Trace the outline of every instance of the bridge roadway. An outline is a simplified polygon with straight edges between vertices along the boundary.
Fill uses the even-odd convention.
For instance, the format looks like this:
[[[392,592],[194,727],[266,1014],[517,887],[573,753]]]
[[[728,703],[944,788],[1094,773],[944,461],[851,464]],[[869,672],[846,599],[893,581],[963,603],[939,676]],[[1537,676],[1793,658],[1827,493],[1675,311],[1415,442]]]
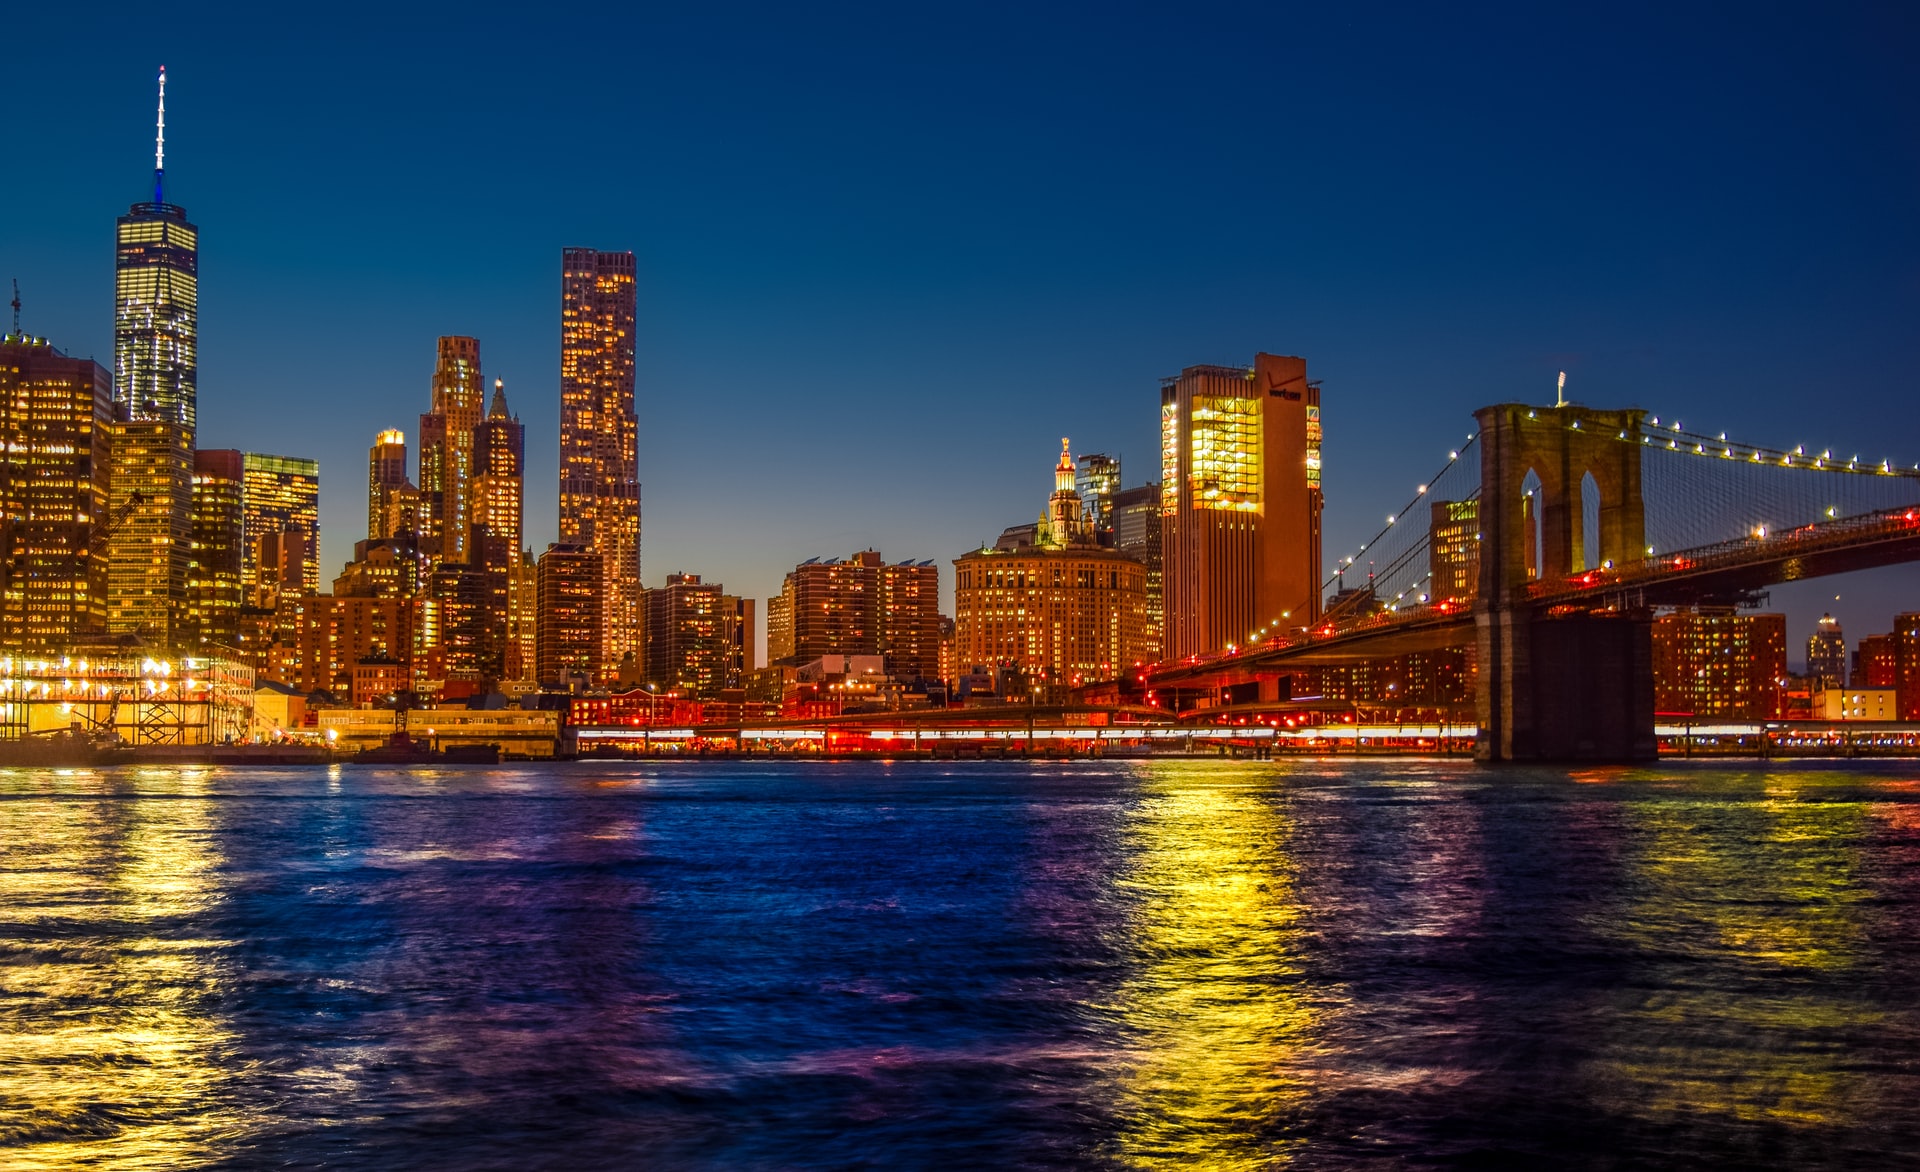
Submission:
[[[1700,548],[1653,557],[1621,569],[1592,571],[1560,581],[1538,581],[1527,587],[1527,601],[1546,606],[1613,604],[1629,600],[1637,605],[1685,605],[1747,593],[1775,584],[1920,560],[1920,509],[1906,508],[1842,518],[1780,532],[1768,532]]]
[[[1561,580],[1536,581],[1525,587],[1525,601],[1549,613],[1695,604],[1736,597],[1775,584],[1920,560],[1920,509],[1908,508],[1850,517],[1653,557],[1622,567],[1592,571]],[[1265,672],[1386,659],[1414,652],[1474,648],[1477,607],[1452,598],[1335,623],[1303,634],[1149,667],[1146,683],[1156,689],[1208,682],[1219,685],[1248,681]]]

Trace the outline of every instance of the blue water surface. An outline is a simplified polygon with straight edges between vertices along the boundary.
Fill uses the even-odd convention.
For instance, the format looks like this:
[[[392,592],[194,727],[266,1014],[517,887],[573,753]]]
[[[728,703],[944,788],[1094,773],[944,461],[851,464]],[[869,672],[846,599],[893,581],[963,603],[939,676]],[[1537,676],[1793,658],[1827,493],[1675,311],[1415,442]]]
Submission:
[[[1159,760],[1127,762],[604,762],[494,768],[0,771],[0,1166],[12,1169],[1184,1168],[1902,1166],[1920,1153],[1920,769],[1904,763],[1692,764],[1576,773],[1483,769],[1464,762]]]

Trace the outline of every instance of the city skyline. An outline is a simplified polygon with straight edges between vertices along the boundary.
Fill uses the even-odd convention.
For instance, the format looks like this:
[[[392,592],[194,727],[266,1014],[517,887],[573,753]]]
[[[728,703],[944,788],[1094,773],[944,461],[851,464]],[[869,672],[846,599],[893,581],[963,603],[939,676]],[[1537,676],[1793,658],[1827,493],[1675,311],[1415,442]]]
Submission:
[[[1914,254],[1912,229],[1890,214],[1884,189],[1910,181],[1911,156],[1841,149],[1897,141],[1901,116],[1878,102],[1835,145],[1790,120],[1772,146],[1809,158],[1840,151],[1819,195],[1786,176],[1780,190],[1736,189],[1723,176],[1761,173],[1758,144],[1706,132],[1720,112],[1687,82],[1654,78],[1655,91],[1708,119],[1693,138],[1656,128],[1638,158],[1671,162],[1665,220],[1629,200],[1623,259],[1514,263],[1511,250],[1552,245],[1595,197],[1561,188],[1558,212],[1497,197],[1486,176],[1463,176],[1489,207],[1471,215],[1456,195],[1431,194],[1430,258],[1396,268],[1365,247],[1336,263],[1325,247],[1301,253],[1292,271],[1317,282],[1311,304],[1241,281],[1220,283],[1202,298],[1226,326],[1172,313],[1142,333],[1142,305],[1116,303],[1104,285],[1060,286],[1058,273],[1005,268],[1006,258],[942,268],[948,244],[888,266],[860,248],[840,261],[776,249],[758,269],[744,244],[724,252],[719,270],[689,283],[691,255],[718,240],[715,218],[612,213],[613,187],[591,184],[591,216],[516,214],[520,225],[476,292],[447,289],[368,332],[353,325],[418,278],[387,268],[334,308],[354,346],[331,349],[323,419],[287,418],[303,440],[292,445],[262,419],[284,417],[310,375],[262,362],[261,346],[290,346],[303,313],[284,314],[289,326],[248,332],[237,303],[314,278],[330,289],[339,278],[311,250],[239,248],[294,240],[259,182],[234,182],[235,151],[218,148],[239,122],[218,100],[235,66],[170,51],[167,199],[191,207],[224,271],[202,291],[201,319],[222,344],[201,349],[202,446],[290,452],[322,461],[322,578],[342,565],[360,513],[358,461],[379,429],[407,425],[427,336],[477,335],[530,427],[526,543],[537,551],[554,536],[558,347],[550,311],[552,250],[570,242],[636,250],[642,298],[638,374],[649,584],[682,570],[766,599],[788,567],[809,556],[871,545],[944,562],[1027,513],[1033,462],[1061,432],[1124,458],[1136,484],[1153,464],[1153,384],[1184,366],[1268,349],[1307,356],[1327,390],[1327,565],[1416,479],[1476,406],[1508,398],[1545,399],[1555,368],[1571,368],[1570,393],[1594,402],[1634,402],[1715,428],[1753,419],[1744,430],[1778,442],[1841,443],[1872,435],[1910,352],[1911,283],[1896,279]],[[810,470],[836,508],[795,524],[807,493],[783,493],[784,466],[805,464],[799,445],[854,454],[920,451],[932,433],[991,469],[960,495],[934,474],[865,494],[858,471]],[[28,331],[106,362],[103,266],[18,263]],[[1823,609],[1865,632],[1912,604],[1914,570],[1774,590],[1798,647]],[[149,139],[152,63],[104,74],[100,95],[61,108],[62,142]],[[68,205],[88,228],[80,243],[97,255],[104,217],[145,193],[141,156],[130,147],[99,155],[47,224],[46,243],[69,241]],[[1166,270],[1165,248],[1182,234],[1216,261],[1233,254],[1221,230],[1175,214],[1175,204],[1097,271],[1126,290]],[[1701,66],[1712,79],[1757,102],[1758,62],[1784,50],[1784,31],[1762,20]],[[858,306],[907,272],[900,308],[801,332],[807,281],[849,294]],[[1489,134],[1476,156],[1507,177],[1527,158],[1568,179],[1585,148]],[[1500,248],[1438,282],[1435,265],[1498,210],[1520,207],[1551,220],[1495,235]],[[351,213],[352,226],[386,232],[380,218],[449,231],[469,210],[444,206],[430,222],[406,186]],[[740,394],[740,423],[698,455],[670,438],[691,433],[694,406],[724,388]],[[1297,230],[1239,201],[1226,208],[1244,256],[1270,258]],[[1337,111],[1319,102],[1304,131],[1310,156],[1350,182],[1379,176],[1326,144]],[[1825,258],[1748,230],[1823,210]],[[8,252],[31,263],[32,184],[6,191]],[[1050,306],[1044,337],[979,308],[975,294],[990,287],[1027,311]],[[793,241],[838,222],[810,187],[786,207]],[[1434,343],[1472,314],[1495,316],[1521,294],[1540,305],[1503,332],[1471,327]],[[917,368],[943,414],[883,411]],[[1807,66],[1825,78],[1868,47],[1811,44]],[[1382,223],[1400,240],[1425,205],[1389,200]],[[1102,91],[1110,105],[1086,123],[1097,138],[1132,106],[1129,96]],[[1675,233],[1712,212],[1740,226],[1675,244]],[[1820,395],[1817,411],[1786,389],[1832,383],[1861,387],[1858,396]],[[1318,204],[1314,227],[1351,241],[1355,220]],[[1591,79],[1603,46],[1587,45],[1562,62],[1571,77]],[[780,235],[763,205],[742,221],[758,246]],[[1027,231],[1064,225],[1062,205],[1042,199]],[[924,328],[960,293],[966,310],[938,334]],[[1822,101],[1860,102],[1858,85],[1842,77]],[[1557,115],[1593,114],[1588,99],[1559,97]],[[1622,281],[1626,257],[1649,263],[1649,281]],[[1763,273],[1777,274],[1771,302],[1747,288]],[[1203,106],[1175,103],[1167,117],[1184,127]],[[1109,218],[1128,200],[1105,196],[1094,210]],[[1684,330],[1661,324],[1685,304]],[[1393,131],[1376,110],[1359,124]],[[845,158],[830,149],[809,175]],[[1119,347],[1088,341],[1134,333]],[[1824,263],[1848,279],[1819,280]],[[417,333],[407,314],[437,323]],[[701,480],[717,458],[728,472]]]

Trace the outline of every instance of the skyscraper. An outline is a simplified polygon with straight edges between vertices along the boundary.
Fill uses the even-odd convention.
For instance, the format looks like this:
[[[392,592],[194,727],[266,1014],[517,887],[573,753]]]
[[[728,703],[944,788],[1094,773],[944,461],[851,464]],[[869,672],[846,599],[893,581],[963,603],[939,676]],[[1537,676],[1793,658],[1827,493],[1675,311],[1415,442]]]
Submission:
[[[130,421],[166,420],[184,428],[188,450],[192,449],[196,418],[197,353],[197,227],[187,221],[185,209],[164,201],[164,104],[165,72],[161,71],[153,201],[136,203],[117,221],[114,400]]]
[[[600,661],[594,667],[603,677],[616,672],[623,657],[639,650],[641,611],[640,562],[641,511],[635,404],[635,263],[633,253],[571,248],[563,249],[559,530],[562,543],[584,546],[600,554],[604,579]]]
[[[105,533],[109,470],[110,375],[94,360],[67,357],[43,340],[10,333],[0,344],[0,647],[15,650],[52,650],[67,646],[75,633],[103,628],[105,615],[105,547],[95,538]]]
[[[1113,525],[1114,496],[1120,491],[1122,476],[1121,458],[1098,453],[1091,453],[1078,456],[1074,486],[1083,508],[1090,517],[1097,532],[1110,535]]]
[[[493,398],[486,418],[476,427],[474,443],[474,495],[471,564],[481,575],[485,599],[483,670],[493,680],[520,678],[531,665],[516,653],[515,636],[529,625],[511,611],[516,600],[525,603],[525,592],[514,592],[511,580],[522,559],[524,447],[524,425],[509,412],[502,382],[496,379]]]
[[[118,421],[111,425],[109,498],[111,527],[106,541],[108,562],[107,625],[109,634],[138,634],[161,648],[172,648],[185,599],[191,553],[192,453],[185,428],[170,420]]]
[[[497,379],[488,414],[474,430],[472,535],[474,564],[502,572],[517,559],[523,544],[524,425],[508,409],[502,381]]]
[[[1146,618],[1145,640],[1154,658],[1164,654],[1163,564],[1161,498],[1160,487],[1156,482],[1116,492],[1112,498],[1113,548],[1141,562],[1145,570]]]
[[[1480,536],[1478,500],[1435,500],[1431,502],[1429,518],[1429,545],[1430,595],[1437,604],[1470,605],[1478,593]]]
[[[507,574],[507,616],[506,641],[502,671],[503,683],[523,688],[535,685],[536,680],[539,619],[539,581],[537,567],[528,550],[521,550]]]
[[[1839,621],[1829,614],[1823,614],[1814,633],[1809,639],[1807,649],[1807,674],[1814,678],[1814,690],[1843,688],[1846,684],[1848,651],[1847,643]]]
[[[593,675],[597,670],[601,643],[604,572],[599,553],[583,546],[554,542],[537,562],[537,680],[543,687],[567,686],[575,675]]]
[[[369,452],[368,539],[375,540],[392,536],[391,523],[391,505],[396,492],[412,488],[407,471],[407,448],[403,432],[398,429],[387,429],[379,432]]]
[[[116,223],[114,418],[111,430],[109,511],[114,523],[108,542],[107,619],[111,634],[140,633],[164,647],[172,642],[185,600],[191,540],[191,508],[197,389],[197,227],[187,221],[185,210],[164,200],[164,74],[161,70],[153,201],[134,204]]]
[[[239,642],[239,619],[244,596],[245,500],[244,455],[238,450],[204,449],[196,451],[192,483],[191,544],[187,589],[187,605],[178,640],[181,650],[203,651],[213,647],[235,648]]]
[[[1319,386],[1307,380],[1305,359],[1260,353],[1251,367],[1192,366],[1162,383],[1162,494],[1166,652],[1174,658],[1240,644],[1272,624],[1309,625],[1319,612],[1321,522]]]
[[[290,533],[298,534],[303,547],[300,553],[300,590],[310,594],[319,592],[319,563],[318,466],[316,460],[245,452],[243,457],[246,525],[245,572],[250,581],[256,575],[263,538]]]
[[[445,564],[429,576],[421,589],[419,622],[414,633],[415,655],[414,681],[416,689],[434,694],[471,695],[499,677],[499,663],[505,644],[504,624],[496,628],[490,623],[487,575],[470,564]]]
[[[468,563],[473,509],[473,432],[481,421],[484,389],[477,338],[461,336],[440,337],[429,412],[420,416],[419,488],[422,499],[422,549],[433,565]]]

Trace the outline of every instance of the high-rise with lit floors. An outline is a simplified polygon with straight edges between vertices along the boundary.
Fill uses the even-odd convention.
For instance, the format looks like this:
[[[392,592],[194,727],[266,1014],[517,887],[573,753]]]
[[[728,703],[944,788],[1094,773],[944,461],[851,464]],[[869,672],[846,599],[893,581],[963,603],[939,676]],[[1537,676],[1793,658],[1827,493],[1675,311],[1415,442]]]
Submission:
[[[600,650],[594,673],[604,679],[617,672],[623,657],[639,652],[641,616],[640,555],[641,511],[635,403],[635,263],[633,253],[569,248],[563,250],[559,531],[562,543],[590,549],[600,555],[605,582],[602,598]]]
[[[404,433],[398,429],[385,429],[379,433],[369,451],[368,540],[376,540],[393,536],[393,505],[397,494],[413,490],[407,471],[408,456]]]
[[[439,339],[430,411],[420,416],[419,488],[421,496],[421,547],[433,566],[468,563],[473,515],[473,439],[482,417],[484,389],[477,338],[448,335]]]
[[[177,637],[178,650],[204,652],[214,647],[235,648],[239,645],[240,613],[244,598],[245,500],[244,453],[229,449],[197,449],[191,495],[191,543],[186,602]]]
[[[1697,608],[1658,615],[1652,626],[1652,667],[1656,711],[1670,720],[1691,719],[1764,720],[1777,717],[1784,707],[1787,683],[1785,615],[1776,613],[1740,614],[1728,609]]]
[[[192,518],[192,555],[186,564],[186,606],[181,612],[177,642],[179,651],[206,651],[211,647],[236,647],[240,642],[240,603],[244,602],[246,531],[246,456],[229,448],[202,448],[194,453],[194,514]]]
[[[1145,571],[1146,611],[1146,642],[1153,657],[1157,658],[1164,654],[1163,564],[1161,498],[1160,487],[1156,482],[1116,492],[1111,499],[1113,548],[1141,562]]]
[[[1097,533],[1110,537],[1113,526],[1114,496],[1121,490],[1121,461],[1119,457],[1098,453],[1080,455],[1076,462],[1075,490]]]
[[[523,523],[524,425],[509,412],[502,382],[497,380],[488,414],[475,429],[474,448],[473,535],[474,563],[489,569],[502,569],[517,559],[522,547]]]
[[[192,454],[184,427],[167,419],[112,423],[110,454],[107,607],[107,633],[137,635],[159,648],[170,649],[179,634],[176,630],[185,602],[191,556]]]
[[[939,628],[939,569],[932,561],[907,559],[889,566],[877,550],[862,550],[848,558],[810,559],[787,574],[780,594],[768,602],[769,646],[773,657],[805,662],[831,655],[885,655],[887,672],[900,679],[937,678]]]
[[[263,540],[274,537],[289,541],[288,535],[296,535],[300,544],[300,590],[308,595],[319,592],[319,567],[318,466],[316,460],[245,452],[243,459],[245,486],[245,572],[250,580],[257,574]]]
[[[604,571],[599,554],[586,546],[554,543],[538,558],[536,580],[537,599],[536,676],[541,686],[566,688],[595,674],[601,645]]]
[[[660,692],[676,692],[687,697],[713,699],[729,685],[730,667],[735,661],[733,606],[726,603],[723,585],[703,582],[699,574],[670,574],[664,587],[645,592],[644,649],[639,659],[644,681]]]
[[[523,559],[524,425],[509,412],[502,382],[497,379],[488,414],[476,429],[474,444],[474,494],[471,565],[481,574],[485,601],[483,667],[492,680],[525,678],[533,666],[523,654],[518,637],[530,628],[530,617],[512,614],[515,602],[528,602],[526,591],[515,592],[512,580]]]
[[[110,374],[94,360],[65,356],[43,339],[13,333],[0,342],[0,647],[14,652],[55,650],[67,646],[77,633],[102,629],[105,615],[105,549],[94,539],[105,523],[109,468]]]
[[[1823,614],[1808,642],[1806,671],[1808,676],[1813,677],[1816,689],[1839,689],[1845,686],[1847,675],[1848,645],[1839,621],[1830,614]]]
[[[1321,580],[1320,391],[1307,379],[1305,359],[1260,353],[1250,367],[1193,366],[1164,381],[1161,391],[1163,563],[1167,656],[1177,658],[1243,643],[1275,625],[1309,625],[1318,613]]]
[[[117,222],[115,264],[114,421],[110,427],[110,529],[107,544],[107,625],[111,634],[141,634],[164,648],[171,644],[186,594],[191,537],[191,497],[197,388],[198,229],[187,220],[185,210],[164,200],[164,75],[161,71],[153,201],[134,204]]]

